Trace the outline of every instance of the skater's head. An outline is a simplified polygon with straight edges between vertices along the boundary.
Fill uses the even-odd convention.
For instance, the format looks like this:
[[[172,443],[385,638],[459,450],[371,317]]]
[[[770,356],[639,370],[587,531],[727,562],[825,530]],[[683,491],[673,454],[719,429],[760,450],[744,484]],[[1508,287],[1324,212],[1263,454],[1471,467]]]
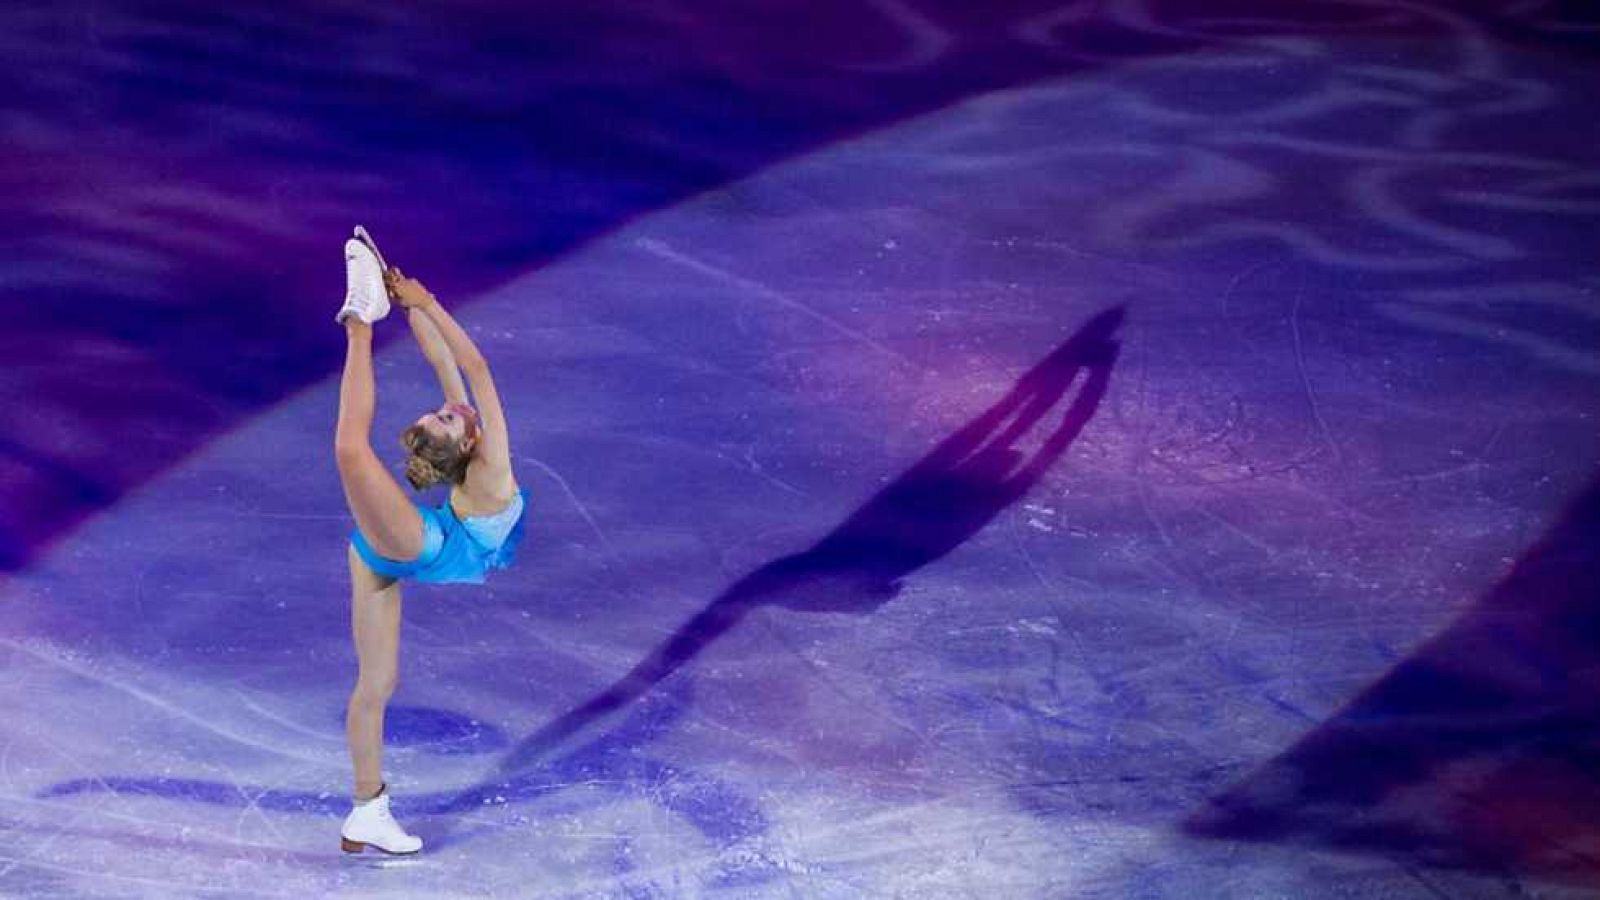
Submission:
[[[423,415],[402,434],[402,443],[409,455],[406,471],[407,480],[418,490],[443,482],[459,485],[463,483],[479,436],[477,414],[471,407],[460,403],[448,403],[438,409]]]

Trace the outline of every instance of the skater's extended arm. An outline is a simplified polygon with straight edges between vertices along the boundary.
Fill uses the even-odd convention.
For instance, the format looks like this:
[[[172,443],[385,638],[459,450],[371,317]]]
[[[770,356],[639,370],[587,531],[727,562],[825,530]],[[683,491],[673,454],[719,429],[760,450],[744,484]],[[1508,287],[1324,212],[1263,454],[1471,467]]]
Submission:
[[[423,354],[437,374],[446,402],[467,403],[468,399],[466,389],[454,355],[437,328],[425,312],[416,306],[407,308],[407,317],[414,335]]]
[[[486,360],[473,341],[427,288],[415,279],[407,277],[397,268],[391,267],[386,277],[390,291],[398,302],[409,310],[408,315],[423,315],[435,327],[470,386],[480,420],[481,432],[479,458],[495,469],[509,474],[511,470],[508,430],[499,396]]]

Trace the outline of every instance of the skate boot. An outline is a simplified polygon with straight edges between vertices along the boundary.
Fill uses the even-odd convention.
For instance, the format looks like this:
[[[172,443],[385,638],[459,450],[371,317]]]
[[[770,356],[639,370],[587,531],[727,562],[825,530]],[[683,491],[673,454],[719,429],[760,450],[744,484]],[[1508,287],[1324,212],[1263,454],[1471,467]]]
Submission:
[[[421,839],[405,832],[393,818],[390,811],[390,796],[385,785],[378,795],[370,800],[356,803],[344,822],[341,831],[341,849],[348,853],[360,853],[368,844],[389,854],[409,854],[419,851],[423,843]]]
[[[387,316],[391,308],[383,277],[383,264],[373,248],[358,238],[350,238],[345,243],[345,255],[347,279],[347,289],[345,301],[335,320],[340,323],[352,316],[371,324]]]

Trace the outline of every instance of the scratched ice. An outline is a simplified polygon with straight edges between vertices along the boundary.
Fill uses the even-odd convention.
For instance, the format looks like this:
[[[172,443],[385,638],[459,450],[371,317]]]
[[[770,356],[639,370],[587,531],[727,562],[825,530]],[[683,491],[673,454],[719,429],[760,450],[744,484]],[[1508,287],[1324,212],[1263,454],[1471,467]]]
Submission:
[[[325,379],[200,450],[0,585],[7,625],[0,639],[0,892],[7,896],[1114,897],[1577,896],[1600,876],[1579,829],[1551,829],[1533,849],[1482,825],[1525,784],[1591,803],[1593,791],[1565,769],[1538,768],[1564,740],[1581,744],[1584,692],[1542,693],[1513,678],[1538,715],[1458,710],[1427,751],[1413,738],[1438,713],[1371,689],[1438,657],[1522,559],[1565,573],[1598,538],[1571,498],[1592,498],[1600,351],[1593,305],[1596,171],[1557,137],[1507,133],[1590,105],[1562,61],[1498,45],[1463,21],[1421,5],[1402,7],[1447,33],[1439,59],[1326,33],[1226,44],[1004,90],[820,151],[649,216],[457,308],[484,348],[506,395],[520,477],[534,493],[532,531],[518,566],[481,589],[409,588],[386,761],[398,816],[429,843],[415,859],[341,858],[335,844],[349,786],[341,718],[353,674],[343,543],[349,524],[328,451],[338,386]],[[398,341],[379,358],[379,450],[437,393],[415,348]],[[914,69],[950,51],[953,38],[913,4],[870,5],[907,35],[901,50],[864,65]],[[1345,734],[1380,719],[1418,774],[1347,782]],[[1073,7],[1012,22],[1014,41],[1072,56]],[[1178,41],[1189,32],[1141,19],[1142,4],[1111,3],[1100,26]],[[1488,728],[1523,752],[1437,749]],[[1560,643],[1575,672],[1600,655]],[[1333,781],[1374,791],[1353,801]]]

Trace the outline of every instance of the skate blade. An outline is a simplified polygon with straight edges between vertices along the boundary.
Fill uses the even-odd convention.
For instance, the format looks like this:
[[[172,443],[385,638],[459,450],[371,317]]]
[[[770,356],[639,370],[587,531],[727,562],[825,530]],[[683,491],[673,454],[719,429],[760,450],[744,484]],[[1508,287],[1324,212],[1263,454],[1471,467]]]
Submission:
[[[388,850],[376,844],[369,844],[348,839],[341,836],[340,846],[342,851],[351,854],[360,854],[369,846],[373,849],[389,856],[409,856],[417,854],[421,850],[405,851],[394,851]]]
[[[381,268],[386,272],[389,268],[383,256],[379,250],[375,242],[365,228],[360,225],[354,226],[354,237],[368,247],[378,259]]]

